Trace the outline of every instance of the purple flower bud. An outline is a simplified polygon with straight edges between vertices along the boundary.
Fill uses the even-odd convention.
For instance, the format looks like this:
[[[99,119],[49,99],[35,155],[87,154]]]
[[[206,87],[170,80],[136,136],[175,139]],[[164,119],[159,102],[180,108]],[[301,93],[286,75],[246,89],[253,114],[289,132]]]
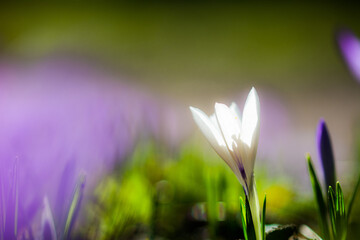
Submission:
[[[339,32],[337,36],[337,40],[341,53],[343,56],[346,63],[350,70],[353,75],[358,81],[360,84],[360,43],[359,39],[350,31],[348,30],[344,30]]]
[[[331,143],[330,136],[325,122],[322,118],[319,122],[317,130],[317,139],[319,158],[320,158],[324,174],[326,189],[330,186],[335,187],[335,178],[336,180],[335,171],[335,167],[334,160]]]

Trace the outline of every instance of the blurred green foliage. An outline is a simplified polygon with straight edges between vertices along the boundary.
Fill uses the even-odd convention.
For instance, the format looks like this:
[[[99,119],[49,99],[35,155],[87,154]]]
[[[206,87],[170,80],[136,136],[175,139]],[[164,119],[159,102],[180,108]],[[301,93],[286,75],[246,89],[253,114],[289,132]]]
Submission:
[[[86,217],[81,229],[81,238],[94,239],[133,239],[140,236],[152,238],[161,237],[165,239],[223,239],[233,239],[242,237],[239,196],[244,196],[241,186],[233,173],[217,156],[203,151],[200,147],[194,144],[183,147],[180,152],[171,157],[167,154],[162,154],[155,144],[141,144],[136,149],[134,153],[125,164],[101,180],[94,192],[91,203],[86,206]],[[310,200],[299,200],[284,179],[268,179],[265,172],[259,168],[256,175],[260,198],[267,192],[267,223],[289,223],[301,224],[305,221],[313,227],[314,221],[305,219],[312,218],[312,209]]]

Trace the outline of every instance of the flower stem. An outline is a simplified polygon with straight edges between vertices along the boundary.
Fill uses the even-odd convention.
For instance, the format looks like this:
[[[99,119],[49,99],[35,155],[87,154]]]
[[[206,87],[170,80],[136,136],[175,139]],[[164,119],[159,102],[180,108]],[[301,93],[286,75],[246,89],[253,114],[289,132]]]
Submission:
[[[261,231],[260,212],[260,207],[257,192],[256,188],[255,179],[253,179],[252,185],[249,190],[249,203],[251,211],[252,218],[254,226],[256,238],[258,240],[263,240],[262,232]]]

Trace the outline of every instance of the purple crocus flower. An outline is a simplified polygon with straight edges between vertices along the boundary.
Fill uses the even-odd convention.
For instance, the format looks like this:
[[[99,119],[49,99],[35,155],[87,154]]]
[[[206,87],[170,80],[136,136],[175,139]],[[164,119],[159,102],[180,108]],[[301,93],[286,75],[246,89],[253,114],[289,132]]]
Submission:
[[[330,136],[325,122],[322,118],[319,122],[317,130],[317,140],[319,157],[321,161],[322,166],[325,180],[326,188],[326,189],[330,186],[335,187],[336,176],[335,173],[335,166]]]
[[[45,197],[44,200],[44,205],[42,213],[41,222],[41,232],[40,239],[43,240],[55,240],[57,239],[55,225],[52,212],[47,197]]]
[[[343,30],[338,33],[337,38],[338,43],[340,48],[340,50],[344,58],[346,63],[354,77],[360,82],[360,42],[358,38],[350,31],[348,30]]]
[[[20,234],[26,235],[43,206],[44,197],[47,196],[56,227],[65,220],[79,174],[86,173],[87,179],[85,191],[91,190],[101,176],[112,170],[113,166],[126,158],[132,151],[137,141],[145,135],[152,139],[162,138],[165,132],[170,132],[173,126],[166,118],[162,121],[161,116],[171,116],[169,120],[178,119],[170,106],[161,104],[148,94],[129,84],[125,84],[115,77],[74,62],[54,60],[26,66],[0,63],[0,188],[0,217],[0,223],[4,223],[6,214],[6,224],[0,224],[0,232],[9,240]],[[85,197],[81,203],[87,202]],[[72,222],[69,227],[71,231]]]
[[[6,224],[3,232],[7,235],[22,231],[23,226],[28,226],[42,205],[43,197],[47,195],[50,203],[54,210],[54,219],[61,219],[71,199],[71,195],[78,175],[82,171],[89,173],[89,182],[95,184],[96,180],[106,171],[111,170],[116,160],[121,160],[130,152],[134,143],[136,126],[133,128],[129,127],[134,119],[134,115],[126,105],[125,99],[136,102],[136,95],[128,96],[126,87],[113,81],[105,76],[80,66],[76,67],[62,64],[45,64],[33,67],[0,66],[0,146],[0,166],[2,173],[2,184],[6,190],[1,198],[6,204],[2,213],[6,212]],[[13,170],[13,162],[16,162],[16,175],[10,174]],[[18,183],[14,189],[14,182]]]

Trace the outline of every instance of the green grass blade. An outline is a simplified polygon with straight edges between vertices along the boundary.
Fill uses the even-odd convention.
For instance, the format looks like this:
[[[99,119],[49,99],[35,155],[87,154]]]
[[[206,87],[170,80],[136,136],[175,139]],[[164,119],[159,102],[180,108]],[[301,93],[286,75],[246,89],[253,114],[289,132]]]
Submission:
[[[240,206],[241,218],[243,230],[243,232],[245,240],[248,240],[247,232],[246,215],[246,209],[245,204],[242,197],[240,197]]]
[[[343,194],[342,189],[339,182],[336,183],[337,193],[338,202],[339,206],[339,210],[340,216],[345,216],[345,209],[344,198]]]
[[[312,163],[311,157],[308,153],[306,156],[310,178],[313,190],[317,204],[319,212],[320,217],[320,221],[323,234],[324,239],[330,239],[329,235],[329,228],[327,220],[327,211],[326,204],[325,204],[322,191]]]
[[[264,240],[266,239],[265,227],[266,211],[266,195],[265,195],[263,204],[263,208],[261,222],[261,227],[263,239]]]
[[[337,231],[339,240],[340,239],[346,239],[347,233],[347,227],[348,223],[345,209],[344,198],[341,186],[339,182],[337,182],[336,185],[337,194],[338,208],[338,229]]]
[[[207,209],[207,217],[210,235],[211,239],[216,237],[216,227],[218,219],[217,194],[218,196],[217,190],[218,186],[217,185],[217,172],[213,170],[215,169],[209,168],[208,171],[206,178],[206,189]]]
[[[247,231],[248,239],[251,240],[256,240],[255,228],[254,225],[251,211],[249,203],[247,196],[245,199],[246,213]]]
[[[76,219],[78,211],[79,211],[84,189],[85,183],[85,175],[81,174],[78,181],[77,185],[76,185],[72,201],[70,205],[64,231],[64,239],[69,239],[70,237],[71,230]]]
[[[335,193],[332,187],[330,186],[329,185],[328,194],[328,203],[330,219],[332,230],[333,235],[335,238],[337,230],[336,232],[337,223],[336,220],[337,220],[336,213],[336,198]]]

